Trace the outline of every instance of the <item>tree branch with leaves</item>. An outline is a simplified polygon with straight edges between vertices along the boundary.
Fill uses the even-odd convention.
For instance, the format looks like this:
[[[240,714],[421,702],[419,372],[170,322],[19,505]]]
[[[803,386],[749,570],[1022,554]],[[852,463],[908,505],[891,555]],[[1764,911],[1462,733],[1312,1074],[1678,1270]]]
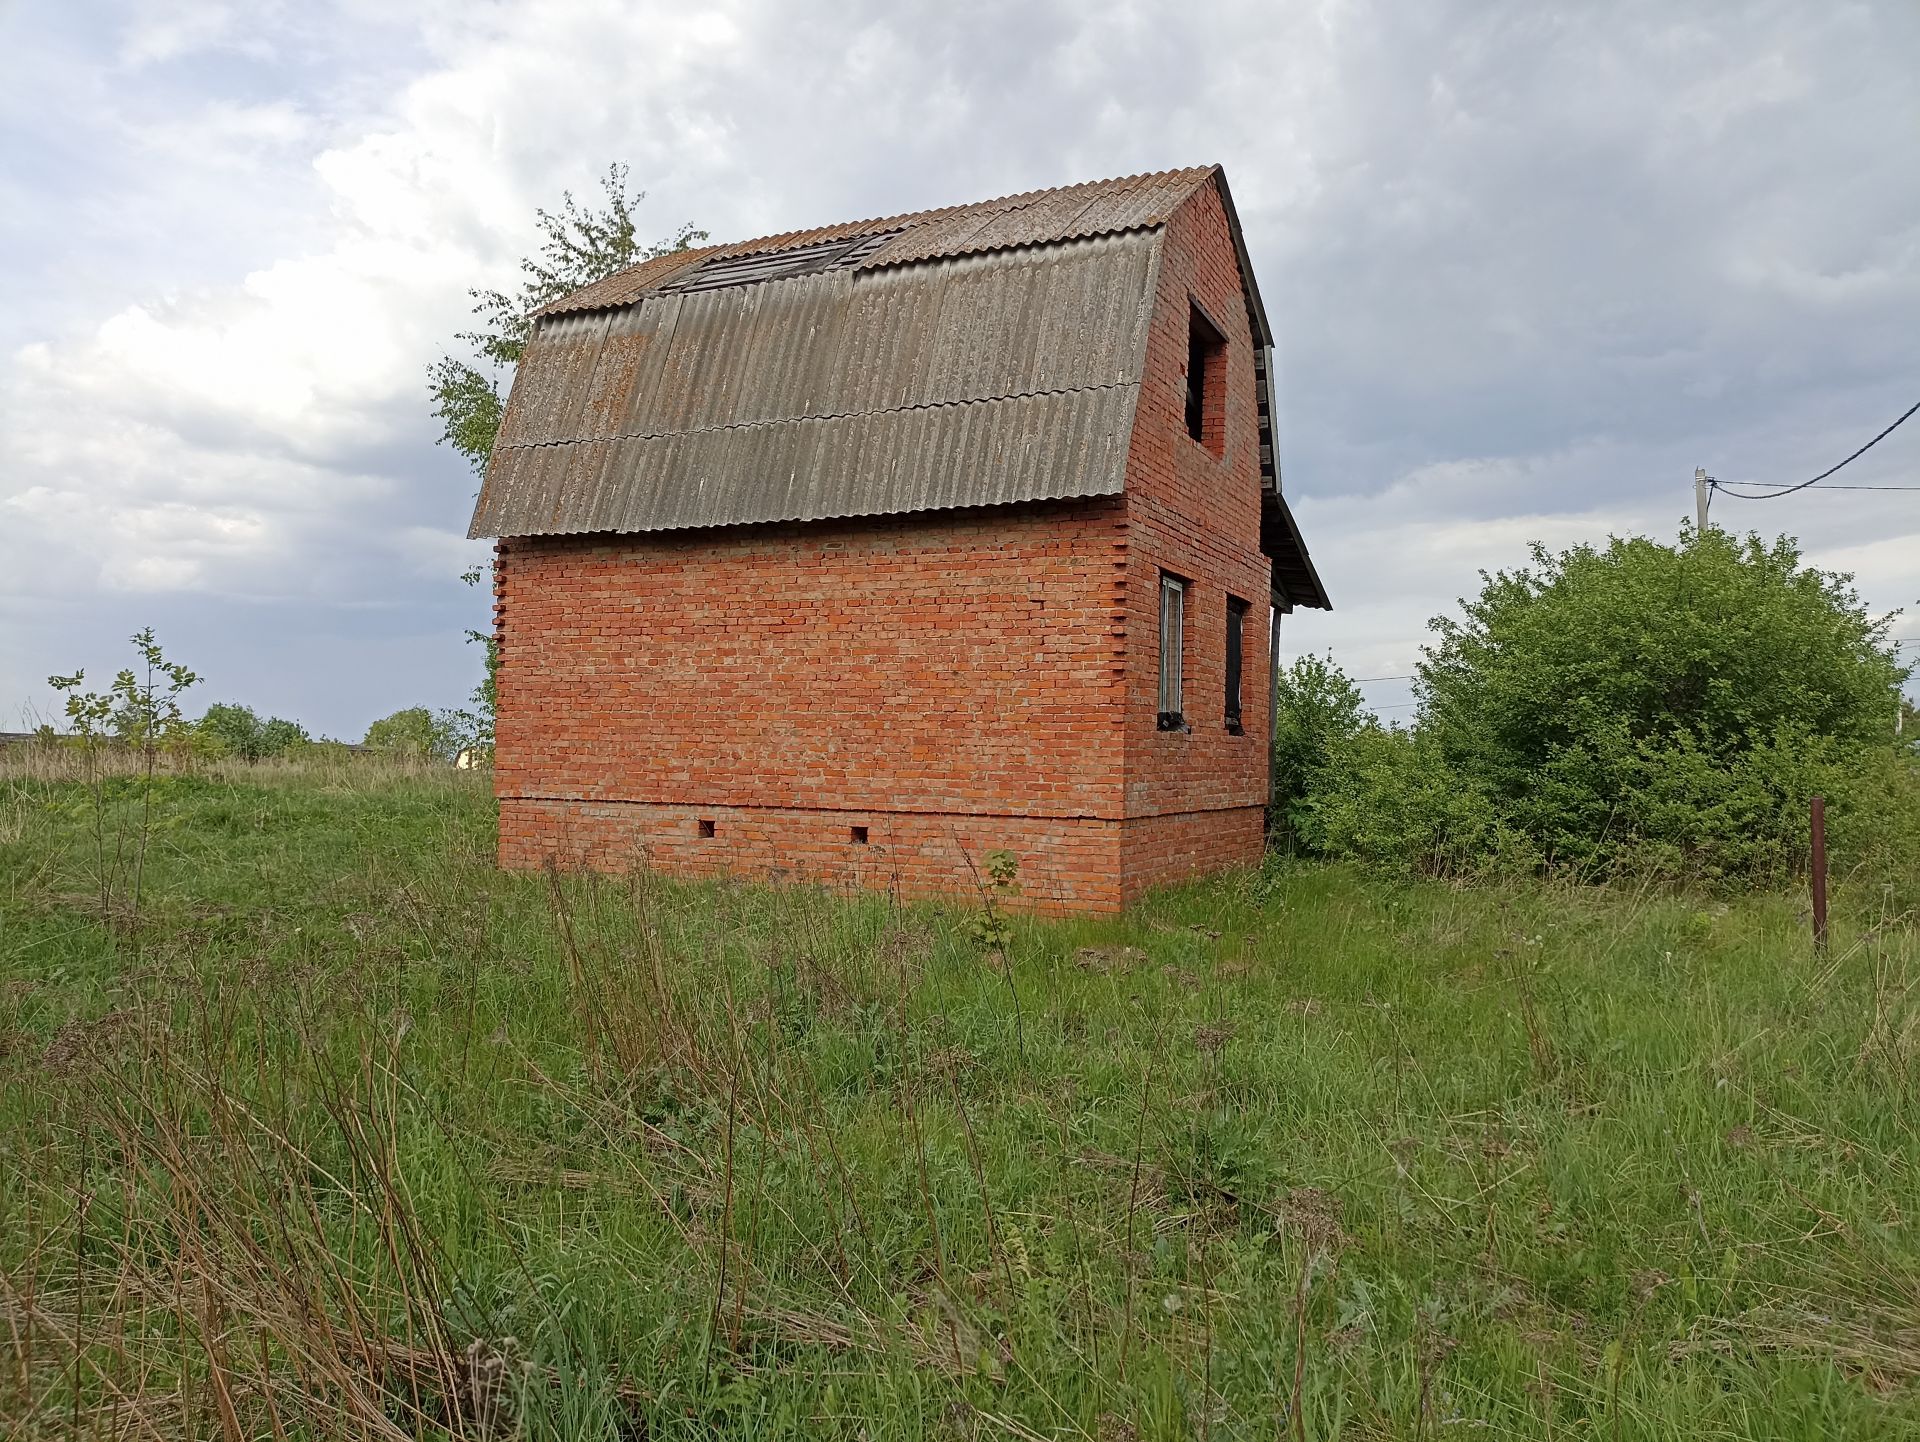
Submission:
[[[455,336],[469,349],[470,359],[446,353],[427,368],[432,412],[443,428],[439,440],[466,458],[477,476],[485,474],[505,409],[504,390],[532,335],[535,313],[551,302],[630,266],[704,242],[708,233],[686,223],[668,237],[647,244],[639,241],[635,213],[646,192],[629,189],[629,167],[615,162],[601,178],[599,203],[583,202],[565,191],[558,211],[535,210],[542,241],[537,252],[519,261],[520,279],[513,292],[479,288],[469,290],[478,327]],[[466,639],[485,648],[485,676],[471,696],[474,711],[460,713],[477,745],[491,751],[494,728],[494,685],[498,667],[497,641],[490,633],[469,629]],[[462,577],[472,586],[490,578],[489,570],[476,566]]]
[[[638,237],[635,212],[646,192],[629,189],[629,167],[615,163],[601,178],[599,203],[585,202],[564,191],[559,210],[535,210],[542,241],[537,252],[519,261],[520,281],[512,291],[477,288],[469,290],[478,327],[455,336],[472,352],[472,360],[446,353],[428,368],[432,411],[443,427],[440,440],[464,456],[478,473],[485,473],[504,409],[503,380],[519,361],[532,334],[535,312],[556,299],[636,264],[704,242],[708,233],[687,223],[666,238],[645,244]]]

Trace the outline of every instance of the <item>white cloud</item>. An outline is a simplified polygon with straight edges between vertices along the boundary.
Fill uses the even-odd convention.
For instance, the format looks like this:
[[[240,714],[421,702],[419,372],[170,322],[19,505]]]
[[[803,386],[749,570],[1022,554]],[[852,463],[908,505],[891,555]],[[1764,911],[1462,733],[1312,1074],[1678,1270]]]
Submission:
[[[1284,469],[1309,541],[1340,610],[1290,621],[1288,647],[1337,647],[1361,669],[1403,669],[1428,617],[1536,538],[1559,544],[1614,528],[1671,533],[1696,463],[1733,478],[1796,479],[1829,463],[1900,410],[1889,382],[1920,360],[1920,204],[1893,136],[1920,125],[1920,99],[1901,66],[1920,24],[1897,8],[1798,13],[1773,6],[1387,7],[1364,0],[1169,6],[990,0],[980,5],[579,0],[393,7],[362,0],[311,9],[177,0],[132,8],[40,92],[33,77],[0,116],[35,125],[53,91],[74,104],[31,152],[60,160],[6,181],[16,273],[47,279],[3,292],[20,345],[0,365],[0,605],[74,608],[61,664],[144,596],[307,608],[277,623],[329,635],[345,614],[421,617],[418,653],[342,683],[400,690],[485,602],[457,585],[471,480],[432,440],[423,367],[468,319],[468,286],[505,283],[532,238],[532,209],[628,160],[658,235],[691,220],[726,238],[1208,158],[1226,161],[1282,347]],[[1920,529],[1893,497],[1858,494],[1735,513],[1805,531],[1811,555],[1846,557],[1876,606],[1906,602]],[[0,657],[0,705],[50,667],[11,651]]]
[[[279,163],[313,142],[319,130],[314,116],[291,102],[245,103],[217,100],[157,121],[148,120],[134,129],[128,140],[141,152],[158,157],[161,163],[178,159],[241,172],[253,171],[266,164]]]
[[[247,6],[223,0],[147,0],[136,6],[120,37],[117,59],[124,69],[135,70],[180,59],[212,49],[231,47],[256,56],[271,55],[271,47],[261,34],[245,35]],[[252,7],[257,19],[264,19],[265,4]]]

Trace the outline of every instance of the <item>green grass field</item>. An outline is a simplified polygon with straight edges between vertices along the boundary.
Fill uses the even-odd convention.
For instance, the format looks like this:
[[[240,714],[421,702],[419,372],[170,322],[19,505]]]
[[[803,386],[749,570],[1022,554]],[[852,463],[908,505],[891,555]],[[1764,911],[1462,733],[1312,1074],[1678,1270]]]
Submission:
[[[1461,889],[1285,864],[1160,895],[1122,920],[1011,921],[1004,959],[982,939],[979,907],[904,907],[813,890],[496,874],[485,778],[352,767],[161,778],[137,912],[124,886],[102,896],[99,851],[138,818],[129,780],[112,783],[104,839],[86,787],[18,772],[0,785],[0,1432],[10,1437],[1049,1438],[1920,1437],[1919,949],[1913,925],[1842,889],[1831,955],[1815,957],[1795,898],[1705,899],[1545,886]]]

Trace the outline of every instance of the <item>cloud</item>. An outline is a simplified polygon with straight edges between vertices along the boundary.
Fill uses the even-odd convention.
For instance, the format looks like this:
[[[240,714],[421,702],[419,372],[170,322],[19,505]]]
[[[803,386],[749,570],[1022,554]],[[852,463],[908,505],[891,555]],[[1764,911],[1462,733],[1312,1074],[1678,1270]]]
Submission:
[[[244,35],[243,7],[221,0],[156,0],[136,7],[120,37],[116,56],[121,67],[133,71],[215,49],[233,47],[258,56],[272,53],[261,34]]]
[[[623,158],[652,195],[642,214],[659,235],[691,220],[724,239],[1206,159],[1226,161],[1281,347],[1285,479],[1338,611],[1289,621],[1288,648],[1335,648],[1364,672],[1405,669],[1428,617],[1536,538],[1558,543],[1617,529],[1671,534],[1701,463],[1725,479],[1799,479],[1829,464],[1904,408],[1920,356],[1920,200],[1895,137],[1920,130],[1920,99],[1900,63],[1920,39],[1920,19],[1900,7],[1443,5],[1410,9],[1359,0],[1170,6],[1052,2],[638,5],[597,0],[392,7],[355,0],[318,9],[190,3],[9,21],[46,59],[0,105],[31,163],[0,184],[0,426],[10,441],[0,495],[0,705],[137,625],[143,606],[172,607],[246,687],[299,696],[313,654],[379,656],[315,692],[316,724],[347,729],[409,700],[456,700],[463,626],[483,623],[485,598],[458,586],[472,478],[433,439],[423,368],[468,320],[468,287],[506,283],[534,237],[531,214]],[[1910,496],[1852,493],[1740,507],[1718,502],[1739,522],[1801,531],[1813,557],[1846,557],[1875,606],[1907,603],[1920,528]],[[1888,445],[1855,468],[1861,480],[1911,478],[1913,452]]]

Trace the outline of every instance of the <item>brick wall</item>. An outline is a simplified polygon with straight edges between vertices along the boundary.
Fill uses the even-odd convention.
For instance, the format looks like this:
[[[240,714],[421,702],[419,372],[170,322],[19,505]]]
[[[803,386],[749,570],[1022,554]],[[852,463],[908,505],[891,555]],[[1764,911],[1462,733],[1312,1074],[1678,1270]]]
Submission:
[[[1265,808],[1259,806],[1132,818],[1122,823],[1121,852],[1121,893],[1129,900],[1149,888],[1256,862],[1263,853],[1265,841]]]
[[[1228,221],[1217,191],[1205,186],[1169,220],[1127,475],[1128,557],[1126,595],[1128,654],[1126,741],[1126,893],[1203,870],[1258,860],[1263,844],[1261,820],[1267,785],[1270,563],[1259,552],[1259,444],[1253,342]],[[1157,729],[1159,589],[1162,570],[1187,580],[1183,666],[1185,731]],[[1209,400],[1204,443],[1189,436],[1185,421],[1189,314],[1196,303],[1226,339],[1224,385]],[[1243,639],[1242,734],[1230,734],[1225,717],[1225,646],[1229,595],[1250,603]]]
[[[644,847],[653,865],[690,874],[723,868],[822,877],[840,867],[870,873],[881,850],[911,893],[971,886],[961,845],[974,854],[1003,847],[1021,856],[1022,884],[1036,904],[1117,906],[1121,815],[1123,502],[1112,498],[808,526],[744,528],[648,537],[519,539],[501,544],[496,588],[502,653],[496,767],[503,865],[538,865],[550,850],[607,864]],[[867,850],[851,840],[852,826],[868,826]],[[698,820],[713,820],[715,837],[699,837]]]

